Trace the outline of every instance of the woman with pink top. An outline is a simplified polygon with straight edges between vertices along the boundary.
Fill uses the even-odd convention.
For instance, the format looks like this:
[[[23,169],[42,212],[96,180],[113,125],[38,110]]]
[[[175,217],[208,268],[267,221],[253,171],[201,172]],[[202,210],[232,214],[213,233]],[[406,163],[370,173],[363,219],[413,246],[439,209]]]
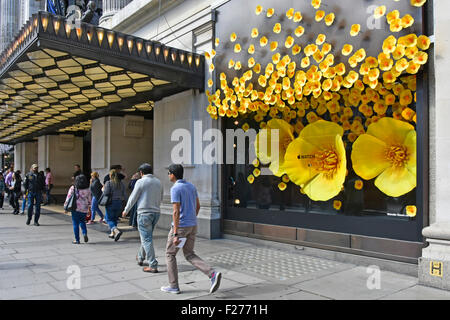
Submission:
[[[90,209],[92,198],[88,180],[84,175],[80,175],[75,178],[75,184],[70,188],[65,202],[64,207],[66,206],[70,198],[75,191],[76,197],[76,209],[71,212],[72,216],[73,227],[75,238],[72,244],[80,244],[80,239],[79,230],[80,226],[84,237],[84,242],[88,242],[87,230],[86,223],[86,216]]]

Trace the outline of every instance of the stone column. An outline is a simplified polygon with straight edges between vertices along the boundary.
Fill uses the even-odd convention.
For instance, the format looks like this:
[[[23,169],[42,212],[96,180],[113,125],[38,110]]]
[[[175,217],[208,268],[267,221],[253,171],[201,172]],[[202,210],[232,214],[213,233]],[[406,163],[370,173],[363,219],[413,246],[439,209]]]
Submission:
[[[450,290],[450,182],[450,173],[448,160],[450,156],[450,128],[448,124],[450,117],[448,87],[447,78],[450,71],[450,61],[446,58],[450,53],[450,39],[448,32],[450,25],[450,20],[447,13],[450,9],[450,1],[434,1],[434,17],[435,41],[434,50],[429,51],[431,63],[435,64],[430,73],[430,131],[430,226],[424,228],[422,233],[429,245],[422,252],[422,256],[419,260],[419,283],[440,288]]]
[[[23,174],[29,171],[31,167],[31,165],[38,162],[38,142],[22,142],[24,143],[19,143],[14,146],[14,166],[15,170],[20,170]]]
[[[46,168],[50,168],[53,176],[54,186],[51,194],[58,195],[65,195],[72,182],[72,178],[74,171],[74,165],[78,164],[82,165],[83,159],[83,138],[72,135],[65,134],[42,136],[38,138],[38,159],[37,163],[39,167],[39,171],[44,171]]]
[[[153,120],[148,120],[141,116],[134,116],[131,115],[123,117],[106,117],[93,120],[92,125],[91,156],[92,158],[91,163],[92,171],[98,171],[102,184],[104,176],[108,174],[111,166],[119,164],[124,168],[124,173],[128,176],[125,181],[126,185],[142,163],[149,163],[153,165]]]
[[[103,9],[103,14],[101,18],[100,19],[100,24],[102,24],[106,22],[111,19],[114,14],[123,8],[133,0],[104,0],[102,1]]]

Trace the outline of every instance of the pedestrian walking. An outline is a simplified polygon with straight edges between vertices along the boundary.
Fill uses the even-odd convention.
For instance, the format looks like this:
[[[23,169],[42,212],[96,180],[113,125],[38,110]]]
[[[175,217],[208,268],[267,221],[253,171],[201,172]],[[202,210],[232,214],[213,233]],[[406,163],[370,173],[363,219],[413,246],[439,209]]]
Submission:
[[[133,207],[137,206],[137,222],[141,240],[141,244],[136,258],[139,266],[147,265],[143,268],[143,272],[158,273],[158,262],[156,258],[153,243],[153,231],[160,217],[160,207],[163,197],[163,187],[160,180],[153,175],[153,167],[149,164],[145,163],[140,166],[138,170],[141,177],[135,184],[133,191],[121,216],[125,217]]]
[[[4,178],[3,173],[0,173],[0,209],[3,209],[4,199],[5,194],[6,190],[6,186]]]
[[[103,213],[100,209],[98,203],[99,199],[101,198],[102,192],[102,187],[103,187],[99,179],[99,175],[98,172],[92,172],[91,174],[90,187],[92,198],[91,211],[92,215],[90,221],[86,224],[93,224],[95,221],[95,216],[97,212],[100,217],[102,218],[98,221],[101,223],[104,221],[104,217]]]
[[[51,195],[51,191],[53,187],[53,176],[50,168],[46,168],[45,171],[45,183],[46,197],[45,201],[43,205],[46,205],[51,204],[52,197],[55,201],[55,205],[56,203],[56,199]]]
[[[34,225],[39,227],[39,220],[41,207],[41,203],[42,193],[45,188],[45,181],[43,178],[43,176],[38,173],[38,164],[33,164],[30,172],[26,175],[24,188],[28,195],[27,206],[28,204],[28,218],[26,224],[29,225],[33,216],[33,205],[35,210],[34,215]]]
[[[79,164],[75,164],[74,167],[75,171],[72,177],[73,182],[77,176],[82,174],[82,172],[81,168]]]
[[[180,294],[178,279],[178,274],[176,254],[182,246],[184,257],[195,267],[209,277],[211,284],[210,289],[210,293],[214,292],[219,288],[221,279],[221,273],[214,270],[199,257],[194,252],[195,237],[197,232],[197,218],[200,208],[200,204],[196,187],[183,179],[184,170],[181,165],[173,164],[169,166],[168,176],[170,181],[174,184],[171,190],[171,200],[173,207],[173,218],[172,227],[169,233],[166,248],[166,259],[168,274],[169,286],[161,287],[162,292]]]
[[[13,176],[12,182],[12,186],[10,187],[11,199],[12,199],[13,213],[14,215],[18,215],[20,211],[19,206],[19,200],[21,196],[22,182],[21,174],[20,171],[16,171]]]
[[[76,209],[72,209],[71,212],[74,233],[75,239],[72,244],[80,244],[80,237],[79,230],[81,226],[81,228],[85,244],[88,240],[86,222],[86,216],[90,211],[92,199],[89,183],[85,175],[81,174],[76,176],[74,185],[71,186],[68,192],[64,205],[65,208],[68,203],[70,198],[75,194],[76,202]]]
[[[133,228],[137,228],[137,204],[135,204],[132,208],[130,212],[129,222],[129,226],[132,226]],[[129,183],[128,187],[130,191],[130,195],[133,191],[136,183],[141,177],[141,176],[140,172],[136,172],[132,177]]]
[[[126,179],[127,176],[121,172],[124,170],[121,165],[114,165],[110,167],[110,171],[113,170],[115,170],[117,172],[119,179],[119,180],[123,181],[122,180]],[[105,183],[110,180],[110,174],[108,174],[104,177],[103,184],[107,184]]]
[[[118,242],[123,232],[119,230],[117,226],[119,217],[122,210],[123,204],[126,198],[126,188],[122,181],[120,180],[118,172],[114,169],[109,172],[110,180],[105,183],[103,190],[103,194],[111,198],[111,203],[106,206],[106,215],[105,217],[111,231],[109,238],[113,239]]]
[[[10,196],[9,187],[11,186],[14,173],[14,166],[12,165],[8,170],[5,177],[5,182],[7,189],[6,194],[7,192],[8,200],[10,199],[9,194]]]

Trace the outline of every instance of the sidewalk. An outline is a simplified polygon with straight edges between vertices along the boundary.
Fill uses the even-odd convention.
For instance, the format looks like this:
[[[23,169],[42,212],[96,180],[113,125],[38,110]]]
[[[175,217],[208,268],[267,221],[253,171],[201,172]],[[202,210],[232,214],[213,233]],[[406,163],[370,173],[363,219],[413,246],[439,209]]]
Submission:
[[[297,251],[279,249],[237,240],[225,239],[214,240],[198,239],[196,243],[196,253],[223,274],[221,286],[215,294],[209,296],[209,279],[190,265],[180,252],[178,256],[181,295],[166,294],[160,291],[160,287],[167,284],[167,276],[164,251],[168,232],[157,228],[154,233],[155,249],[160,265],[158,274],[144,273],[134,260],[140,240],[137,231],[128,226],[128,220],[120,226],[125,232],[119,241],[115,242],[107,237],[109,231],[106,225],[97,224],[88,226],[89,244],[72,245],[73,234],[70,216],[48,210],[64,211],[60,207],[44,207],[39,227],[25,225],[26,217],[21,215],[17,216],[10,214],[11,210],[0,210],[0,299],[85,299],[92,300],[107,299],[130,300],[214,300],[218,299],[249,300],[271,300],[286,299],[290,300],[359,299],[415,299],[450,300],[450,292],[418,285],[417,277],[380,270],[379,286],[365,267],[311,256]],[[77,266],[81,272],[81,289],[69,290],[67,283],[71,274],[66,272],[70,266]]]

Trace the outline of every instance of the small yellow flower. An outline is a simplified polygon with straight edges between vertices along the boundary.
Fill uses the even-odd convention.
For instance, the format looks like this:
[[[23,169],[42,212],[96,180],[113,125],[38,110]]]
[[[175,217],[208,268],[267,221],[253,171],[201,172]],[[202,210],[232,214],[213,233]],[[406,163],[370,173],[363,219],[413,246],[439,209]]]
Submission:
[[[248,176],[247,181],[251,184],[253,184],[255,179],[255,178],[252,174]]]
[[[260,169],[256,168],[253,170],[253,174],[255,177],[259,177],[261,173]]]
[[[398,32],[402,30],[403,28],[402,24],[402,20],[400,19],[395,19],[391,21],[390,26],[390,31],[393,32]]]
[[[284,183],[289,183],[290,181],[289,177],[287,175],[283,175],[282,180]]]
[[[257,38],[259,34],[259,32],[257,28],[253,28],[251,32],[251,37],[253,38]]]
[[[276,41],[272,41],[270,44],[270,49],[271,51],[275,51],[278,47],[278,42]]]
[[[316,45],[322,45],[326,40],[326,35],[324,34],[319,34],[317,37],[316,41]]]
[[[263,10],[263,7],[260,5],[258,5],[255,10],[255,14],[258,15],[260,15]]]
[[[263,47],[267,45],[268,44],[268,40],[264,35],[260,40],[260,46]]]
[[[323,10],[319,10],[316,12],[315,19],[318,23],[319,22],[325,17],[325,12]]]
[[[230,59],[228,64],[228,68],[230,69],[234,67],[235,65],[235,61],[232,59]]]
[[[351,27],[350,33],[351,37],[352,35],[353,37],[358,35],[361,29],[361,28],[360,24],[353,24]]]
[[[301,37],[304,34],[305,30],[303,26],[298,26],[295,30],[295,34],[297,37]]]
[[[400,101],[400,105],[405,106],[406,106],[410,105],[413,101],[413,97],[412,93],[409,89],[405,89],[407,90],[403,90],[400,94],[400,98],[399,96]]]
[[[215,41],[215,46],[218,47],[220,43],[220,39],[218,38],[216,38]]]
[[[255,167],[259,167],[260,165],[260,163],[258,159],[254,159],[252,163],[253,166]]]
[[[375,19],[378,19],[385,15],[386,11],[386,6],[382,5],[382,6],[377,7],[374,12],[374,15]]]
[[[294,56],[300,53],[301,51],[301,47],[299,45],[295,44],[292,49],[292,53]]]
[[[230,36],[230,40],[231,42],[235,42],[237,38],[237,37],[236,33],[232,33]]]
[[[254,58],[253,57],[249,59],[248,62],[248,66],[249,68],[253,68],[254,67],[256,63]]]
[[[240,61],[237,61],[234,67],[236,71],[237,70],[240,70],[242,67],[242,65]]]
[[[289,49],[290,48],[294,45],[294,38],[293,38],[290,36],[289,35],[286,39],[285,43],[285,47]]]
[[[295,21],[293,22],[297,22],[295,23],[302,21],[303,18],[301,13],[302,12],[298,11],[296,12],[295,12],[293,20]]]
[[[406,14],[401,20],[402,26],[403,28],[407,28],[413,25],[414,23],[414,19],[410,14]]]
[[[312,0],[311,4],[315,9],[319,9],[321,5],[321,0]]]
[[[301,67],[303,68],[307,68],[310,64],[310,60],[308,56],[306,57],[304,57],[301,61]]]
[[[430,46],[431,42],[429,38],[427,36],[423,35],[422,35],[418,37],[417,42],[417,47],[422,50],[428,50]]]
[[[212,79],[209,79],[208,82],[208,86],[210,89],[213,85],[214,84]]]
[[[349,44],[345,44],[342,49],[342,55],[347,56],[349,56],[353,50],[353,46]]]
[[[428,54],[425,52],[419,51],[421,52],[417,52],[417,53],[414,57],[413,61],[415,64],[422,65],[426,64],[428,60]]]
[[[267,17],[269,17],[269,18],[273,16],[275,12],[276,11],[272,8],[269,8],[267,12]]]
[[[253,54],[255,53],[255,48],[254,44],[251,44],[248,49],[248,53],[252,55]]]
[[[290,8],[286,13],[286,17],[289,19],[292,19],[294,16],[294,8]]]
[[[400,12],[397,10],[393,10],[393,11],[387,14],[386,16],[388,24],[390,24],[395,20],[400,18]]]
[[[416,217],[417,211],[417,207],[413,205],[409,205],[411,206],[406,206],[406,213],[408,216],[413,218]]]
[[[401,114],[404,119],[408,121],[411,121],[416,114],[413,110],[407,107],[407,108],[404,109]]]
[[[333,203],[333,208],[338,211],[340,210],[342,206],[342,202],[338,200],[334,200]]]
[[[417,7],[421,7],[425,4],[426,0],[410,0],[410,4],[413,6]]]
[[[334,22],[335,18],[335,14],[333,13],[331,13],[325,16],[325,22],[327,26],[331,26]]]
[[[240,44],[236,44],[234,47],[234,52],[237,53],[241,52],[241,45]]]
[[[279,34],[281,31],[281,25],[280,23],[276,23],[273,28],[273,32],[277,34]]]
[[[210,64],[209,71],[211,74],[215,69],[215,68],[214,64]]]
[[[355,181],[354,188],[357,190],[362,190],[362,189],[364,185],[362,180],[359,179]]]
[[[278,185],[279,190],[282,191],[286,190],[287,186],[287,184],[283,182],[280,182]]]

